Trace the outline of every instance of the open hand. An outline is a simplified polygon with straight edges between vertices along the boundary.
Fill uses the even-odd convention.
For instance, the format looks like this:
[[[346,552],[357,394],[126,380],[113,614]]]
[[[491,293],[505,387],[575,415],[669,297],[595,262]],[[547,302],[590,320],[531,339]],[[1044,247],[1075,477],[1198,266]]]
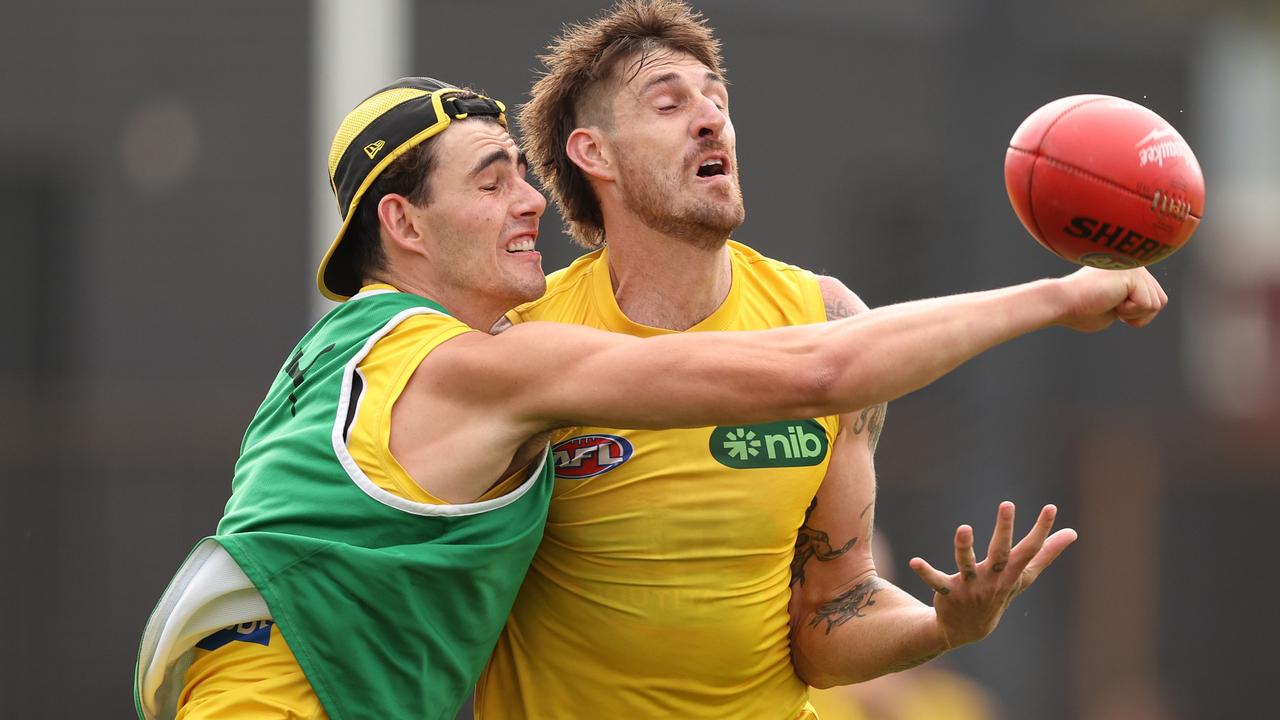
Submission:
[[[959,572],[950,575],[940,572],[920,557],[912,558],[908,565],[935,591],[934,608],[948,647],[952,648],[984,638],[995,628],[1012,599],[1030,586],[1037,578],[1078,536],[1073,529],[1064,529],[1050,535],[1056,514],[1056,507],[1048,504],[1042,509],[1034,527],[1016,546],[1011,547],[1015,513],[1014,503],[1006,501],[999,505],[996,525],[985,560],[979,563],[975,558],[973,529],[968,525],[962,525],[957,529],[954,542],[956,562]]]

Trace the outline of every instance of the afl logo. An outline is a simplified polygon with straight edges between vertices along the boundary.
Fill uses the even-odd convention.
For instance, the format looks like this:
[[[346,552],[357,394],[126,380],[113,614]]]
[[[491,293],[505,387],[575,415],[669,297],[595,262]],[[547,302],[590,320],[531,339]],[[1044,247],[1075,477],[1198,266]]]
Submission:
[[[627,439],[613,435],[601,434],[577,436],[556,444],[553,448],[553,452],[556,474],[559,478],[574,479],[588,478],[602,474],[619,466],[632,457],[634,447]]]

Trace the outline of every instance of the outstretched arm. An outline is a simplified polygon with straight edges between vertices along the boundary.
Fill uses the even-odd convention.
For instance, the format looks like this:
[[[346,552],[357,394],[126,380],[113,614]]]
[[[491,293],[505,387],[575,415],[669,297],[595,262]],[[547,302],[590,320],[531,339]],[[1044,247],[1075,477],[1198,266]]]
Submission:
[[[925,605],[876,575],[873,563],[843,583],[819,570],[806,572],[807,589],[794,588],[791,611],[793,662],[800,678],[815,688],[854,683],[917,666],[953,648],[980,640],[991,634],[1014,597],[1026,590],[1076,537],[1075,530],[1064,529],[1050,535],[1057,510],[1053,505],[1044,506],[1033,529],[1016,546],[1012,545],[1015,505],[1007,501],[1000,505],[995,529],[984,561],[976,561],[972,527],[962,524],[955,533],[956,573],[944,574],[919,557],[911,559],[910,566],[934,591],[933,608]]]
[[[1101,329],[1119,317],[1132,325],[1145,325],[1166,301],[1156,282],[1145,270],[1110,272],[1086,268],[1066,278],[886,307],[833,322],[752,332],[682,333],[644,339],[557,323],[523,323],[494,336],[478,332],[462,334],[436,347],[417,368],[397,403],[392,436],[409,437],[424,456],[453,457],[453,463],[432,463],[432,471],[467,480],[459,496],[477,496],[505,466],[517,447],[542,431],[572,425],[636,428],[694,427],[829,415],[872,407],[924,386],[983,351],[1035,329],[1058,324],[1085,330]],[[462,441],[470,450],[464,458],[436,450],[454,448]],[[435,481],[414,476],[425,488]]]
[[[737,333],[684,333],[644,339],[549,323],[524,323],[495,336],[471,334],[442,345],[423,364],[438,373],[445,392],[452,388],[467,403],[512,417],[525,436],[547,428],[578,424],[644,428],[692,427],[729,422],[758,422],[787,417],[813,417],[870,407],[923,387],[981,352],[1033,330],[1060,323],[1083,330],[1101,329],[1118,317],[1134,325],[1146,325],[1166,302],[1157,282],[1144,270],[1117,272],[1085,268],[1071,276],[995,290],[892,305],[831,323]]]
[[[875,483],[873,457],[884,420],[884,404],[843,416],[827,473],[799,531],[792,568],[791,631],[793,662],[799,676],[811,685],[821,687],[858,682],[918,665],[957,645],[981,639],[993,629],[1012,596],[1026,588],[1046,565],[1074,539],[1073,531],[1064,531],[1045,541],[1052,518],[1051,510],[1017,549],[1011,549],[1013,505],[1003,506],[987,560],[980,564],[974,559],[972,529],[963,525],[956,536],[958,575],[945,576],[917,557],[911,565],[937,591],[932,609],[877,575],[871,544],[874,521]],[[860,300],[835,279],[821,279],[829,318],[866,310]]]

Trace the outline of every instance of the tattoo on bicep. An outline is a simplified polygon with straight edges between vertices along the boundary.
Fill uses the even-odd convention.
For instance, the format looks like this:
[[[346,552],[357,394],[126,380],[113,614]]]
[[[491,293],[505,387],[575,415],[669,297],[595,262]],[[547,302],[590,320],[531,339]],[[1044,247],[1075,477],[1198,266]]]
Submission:
[[[813,511],[816,507],[817,499],[815,498],[806,511],[804,523],[799,527],[791,568],[792,576],[791,585],[803,584],[805,580],[805,567],[809,560],[815,558],[821,562],[833,560],[843,555],[856,545],[858,537],[854,536],[839,548],[833,547],[828,533],[812,527],[809,523]]]
[[[873,575],[820,607],[810,622],[810,627],[817,627],[821,622],[826,621],[826,634],[830,634],[833,628],[843,624],[852,618],[865,616],[864,610],[875,604],[874,596],[882,589],[882,581]]]
[[[868,442],[870,452],[874,455],[883,428],[885,416],[887,412],[887,402],[863,409],[851,428],[854,434],[860,434],[869,428],[870,435]]]

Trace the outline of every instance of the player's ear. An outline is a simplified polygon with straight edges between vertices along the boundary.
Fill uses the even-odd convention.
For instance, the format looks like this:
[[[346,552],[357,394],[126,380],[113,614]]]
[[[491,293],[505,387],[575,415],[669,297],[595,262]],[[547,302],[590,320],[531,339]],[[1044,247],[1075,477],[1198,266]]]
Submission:
[[[411,211],[413,206],[409,200],[403,196],[395,193],[388,193],[378,201],[377,212],[383,236],[396,246],[406,250],[413,250],[419,246],[420,234],[414,222],[414,215]]]
[[[612,162],[612,152],[607,139],[596,127],[585,128],[579,127],[572,131],[566,142],[566,152],[570,160],[592,179],[609,180],[613,179],[616,164]]]

